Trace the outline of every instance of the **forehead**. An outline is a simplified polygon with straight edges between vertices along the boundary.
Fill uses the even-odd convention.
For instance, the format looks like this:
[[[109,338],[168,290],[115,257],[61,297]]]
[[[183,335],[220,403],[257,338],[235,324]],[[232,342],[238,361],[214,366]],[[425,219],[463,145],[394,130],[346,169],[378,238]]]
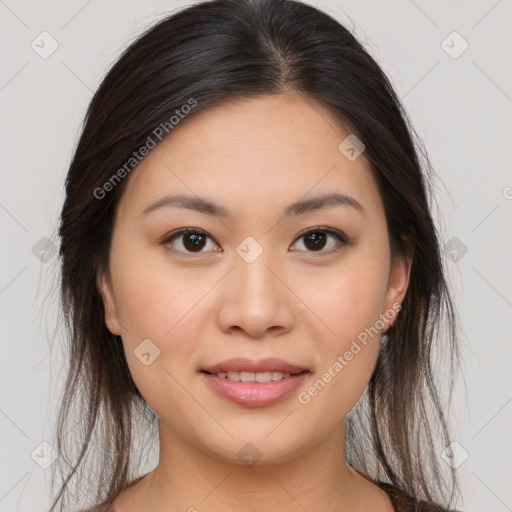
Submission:
[[[321,103],[297,94],[281,94],[227,102],[196,113],[181,121],[170,134],[145,157],[128,178],[119,209],[141,211],[152,201],[171,193],[182,193],[210,198],[236,214],[244,213],[257,215],[307,196],[337,191],[356,198],[370,209],[378,207],[380,202],[376,182],[363,153],[354,160],[349,160],[338,147],[350,134]]]

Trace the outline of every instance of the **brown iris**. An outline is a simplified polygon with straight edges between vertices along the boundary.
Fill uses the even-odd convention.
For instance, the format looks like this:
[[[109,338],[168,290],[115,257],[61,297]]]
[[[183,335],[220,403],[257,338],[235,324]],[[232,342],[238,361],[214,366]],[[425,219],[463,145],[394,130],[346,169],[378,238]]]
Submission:
[[[316,231],[318,232],[313,232],[304,236],[305,240],[305,245],[308,249],[317,250],[323,248],[325,244],[326,238],[327,238],[325,233],[320,232]]]
[[[206,241],[206,236],[198,233],[184,233],[183,236],[183,244],[186,249],[190,251],[201,251],[205,245]]]

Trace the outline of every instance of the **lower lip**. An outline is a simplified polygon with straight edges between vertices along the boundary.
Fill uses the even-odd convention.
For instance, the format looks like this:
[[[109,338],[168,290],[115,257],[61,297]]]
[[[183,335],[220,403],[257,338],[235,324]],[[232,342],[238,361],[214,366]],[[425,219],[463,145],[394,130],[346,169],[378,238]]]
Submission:
[[[272,381],[267,383],[245,382],[238,382],[216,376],[205,372],[201,372],[209,383],[217,393],[237,404],[252,407],[269,405],[277,402],[291,395],[304,380],[309,372],[306,371],[277,381]]]

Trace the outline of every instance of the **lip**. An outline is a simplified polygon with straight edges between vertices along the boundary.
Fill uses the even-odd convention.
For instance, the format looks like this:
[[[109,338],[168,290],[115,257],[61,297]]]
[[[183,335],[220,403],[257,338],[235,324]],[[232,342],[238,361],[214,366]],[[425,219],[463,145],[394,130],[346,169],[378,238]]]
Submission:
[[[201,373],[213,390],[220,395],[239,405],[250,407],[254,407],[270,405],[283,400],[293,394],[296,389],[304,380],[310,372],[306,370],[299,373],[283,379],[266,383],[248,382],[238,382],[216,376],[202,371]]]
[[[277,371],[285,373],[298,374],[305,370],[310,371],[306,368],[302,368],[277,358],[268,358],[257,361],[245,358],[232,358],[219,363],[210,367],[203,368],[202,371],[211,373],[228,372],[238,372],[242,371],[257,372],[264,372]]]

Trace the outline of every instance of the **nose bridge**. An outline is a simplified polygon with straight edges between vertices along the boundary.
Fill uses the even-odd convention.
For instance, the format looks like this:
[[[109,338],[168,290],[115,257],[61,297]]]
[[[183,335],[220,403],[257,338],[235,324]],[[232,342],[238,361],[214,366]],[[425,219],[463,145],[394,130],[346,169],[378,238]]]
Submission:
[[[271,250],[264,249],[260,244],[258,248],[253,242],[249,241],[241,244],[237,249],[238,256],[235,260],[234,278],[238,281],[237,289],[240,293],[241,301],[245,297],[250,297],[254,300],[260,300],[266,297],[267,301],[275,300],[274,293],[279,293],[276,287],[276,279],[273,273],[270,269],[276,266],[276,262]]]
[[[280,267],[274,253],[270,250],[266,250],[259,244],[260,249],[249,239],[246,246],[243,242],[237,249],[234,261],[234,267],[230,275],[230,280],[220,308],[219,320],[224,331],[234,326],[236,326],[244,330],[252,336],[260,336],[268,329],[276,326],[289,328],[292,317],[290,309],[287,303],[288,299],[286,289],[275,274],[279,274]]]

